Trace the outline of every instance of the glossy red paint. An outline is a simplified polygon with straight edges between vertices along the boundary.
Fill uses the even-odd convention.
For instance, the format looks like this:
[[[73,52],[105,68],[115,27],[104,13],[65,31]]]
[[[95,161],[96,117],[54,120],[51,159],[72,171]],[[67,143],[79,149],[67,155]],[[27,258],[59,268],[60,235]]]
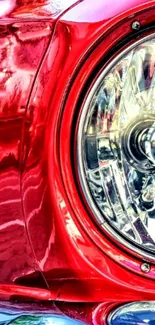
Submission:
[[[113,303],[105,302],[101,304],[100,304],[95,308],[94,309],[92,313],[92,321],[93,325],[107,325],[107,315],[109,315],[111,311],[118,307],[118,303],[117,302]]]
[[[64,0],[66,1],[60,0],[8,0],[1,0],[0,13],[0,18],[5,20],[6,22],[6,19],[16,20],[20,20],[22,19],[34,21],[35,20],[44,20],[46,19],[55,20],[60,16],[68,9],[75,4],[79,2],[78,0]]]
[[[127,13],[120,12],[118,7],[117,17],[110,20],[103,15],[103,19],[99,22],[90,23],[75,21],[74,25],[68,18],[73,9],[57,23],[53,38],[36,79],[36,84],[32,92],[26,115],[26,122],[32,112],[29,129],[25,126],[25,133],[24,137],[25,149],[24,167],[22,182],[22,188],[24,209],[28,230],[35,255],[42,273],[45,277],[53,296],[57,299],[75,301],[91,301],[116,300],[116,292],[119,292],[117,300],[124,301],[128,295],[128,300],[154,298],[153,281],[145,279],[140,272],[140,260],[122,252],[100,234],[94,225],[81,202],[73,178],[70,157],[70,132],[75,104],[79,93],[88,76],[103,54],[120,39],[131,31],[131,22],[138,17],[143,26],[152,20],[153,9],[146,14],[146,8],[151,6],[143,4],[138,9],[131,10]],[[100,38],[107,34],[107,27],[109,35],[89,59],[85,59],[86,55],[93,50],[92,45]],[[66,100],[65,113],[60,128],[64,100]],[[26,279],[22,277],[17,282],[22,284],[26,283]],[[71,84],[70,96],[66,99],[67,92]],[[148,277],[154,277],[154,267]],[[77,79],[72,86],[75,75]],[[130,16],[127,22],[125,16]],[[115,27],[115,34],[111,33]],[[81,74],[77,74],[81,68]],[[32,195],[34,200],[30,201]]]
[[[71,130],[77,104],[81,92],[90,75],[100,61],[102,57],[124,37],[132,32],[131,25],[134,19],[140,21],[142,28],[153,21],[155,12],[155,1],[135,0],[117,2],[98,0],[95,4],[93,0],[78,1],[75,7],[75,1],[64,2],[30,1],[11,1],[8,11],[3,12],[0,27],[0,165],[1,180],[0,195],[0,283],[0,296],[5,298],[22,296],[40,299],[93,302],[124,302],[134,300],[155,299],[155,285],[154,281],[155,269],[153,264],[149,275],[142,274],[140,270],[141,258],[125,251],[100,232],[82,201],[74,177],[71,156],[74,146]],[[71,4],[70,10],[66,11]]]
[[[14,295],[19,295],[36,298],[38,293],[38,299],[43,299],[43,296],[50,300],[51,296],[49,291],[43,293],[42,290],[38,292],[38,288],[47,288],[47,284],[37,262],[25,223],[25,219],[22,202],[21,175],[23,168],[23,162],[26,156],[25,147],[22,148],[23,138],[23,126],[28,130],[31,123],[32,115],[30,111],[25,122],[25,116],[30,94],[35,84],[35,80],[45,54],[51,40],[55,22],[58,18],[74,1],[67,1],[64,5],[61,1],[52,3],[47,1],[7,1],[3,0],[3,6],[0,6],[0,110],[0,169],[1,176],[0,185],[0,240],[1,244],[0,253],[0,295],[7,297]],[[18,286],[14,286],[8,287],[8,284],[17,283],[22,276],[26,279],[24,291]],[[31,285],[37,288],[30,291]]]
[[[33,23],[8,23],[0,25],[0,172],[1,176],[0,181],[0,243],[0,280],[1,284],[6,283],[13,283],[21,275],[36,277],[39,270],[33,256],[32,250],[29,242],[22,210],[21,191],[20,187],[21,159],[21,148],[22,130],[25,117],[25,109],[37,71],[47,47],[52,33],[52,26],[51,22]]]

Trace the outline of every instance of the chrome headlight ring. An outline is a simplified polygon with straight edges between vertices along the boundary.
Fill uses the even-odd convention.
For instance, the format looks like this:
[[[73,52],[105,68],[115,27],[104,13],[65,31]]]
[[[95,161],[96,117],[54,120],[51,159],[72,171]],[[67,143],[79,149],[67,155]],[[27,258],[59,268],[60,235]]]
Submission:
[[[78,165],[79,177],[85,197],[98,223],[116,240],[133,251],[147,258],[153,258],[155,251],[155,149],[155,68],[155,35],[152,34],[137,41],[122,52],[112,61],[107,66],[97,79],[91,89],[84,103],[78,127],[77,146]]]

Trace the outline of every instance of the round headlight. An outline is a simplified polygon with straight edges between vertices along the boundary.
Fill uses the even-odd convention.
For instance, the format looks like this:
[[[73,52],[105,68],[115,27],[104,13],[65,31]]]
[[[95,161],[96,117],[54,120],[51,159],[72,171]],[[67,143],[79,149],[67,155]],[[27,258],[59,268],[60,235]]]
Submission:
[[[98,77],[91,89],[84,104],[80,119],[78,131],[78,162],[80,179],[86,199],[98,222],[110,233],[118,240],[134,249],[138,246],[144,251],[155,252],[155,36],[147,36],[133,44],[113,60]]]

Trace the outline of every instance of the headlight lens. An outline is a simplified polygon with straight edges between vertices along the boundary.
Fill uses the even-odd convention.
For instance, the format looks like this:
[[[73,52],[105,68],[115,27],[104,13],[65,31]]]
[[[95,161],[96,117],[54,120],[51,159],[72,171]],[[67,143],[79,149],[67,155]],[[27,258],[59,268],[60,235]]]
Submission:
[[[78,152],[79,174],[85,196],[97,220],[109,232],[119,240],[123,241],[127,245],[132,242],[146,251],[155,251],[155,37],[150,36],[137,42],[131,46],[111,62],[101,74],[96,81],[89,93],[85,102],[80,119],[78,133]],[[135,245],[131,245],[134,249]]]

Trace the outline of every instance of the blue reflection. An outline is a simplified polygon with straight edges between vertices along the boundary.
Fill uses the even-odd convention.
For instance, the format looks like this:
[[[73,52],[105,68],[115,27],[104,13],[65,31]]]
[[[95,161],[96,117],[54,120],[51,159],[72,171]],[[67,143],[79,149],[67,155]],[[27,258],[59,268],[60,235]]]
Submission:
[[[127,305],[123,307],[121,307],[112,314],[109,318],[108,324],[111,325],[147,325],[145,324],[151,325],[155,325],[155,302],[143,302],[139,303],[135,303]]]
[[[8,325],[6,324],[15,325],[84,325],[84,323],[72,319],[63,315],[40,315],[34,314],[36,315],[31,314],[27,315],[22,315],[16,314],[12,315],[7,313],[0,313],[0,324],[3,325]]]

